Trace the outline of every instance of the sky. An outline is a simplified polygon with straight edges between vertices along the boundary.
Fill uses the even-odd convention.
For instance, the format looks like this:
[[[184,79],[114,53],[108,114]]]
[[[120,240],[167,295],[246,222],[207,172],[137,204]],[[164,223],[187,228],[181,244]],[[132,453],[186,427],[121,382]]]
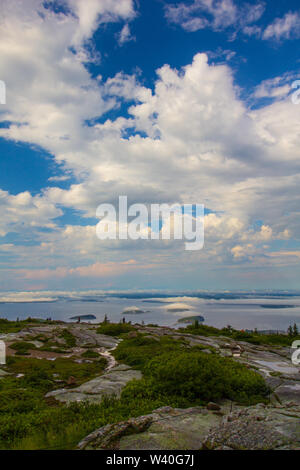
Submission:
[[[271,289],[299,289],[300,270],[300,107],[296,94],[300,78],[299,62],[300,20],[299,1],[181,0],[2,0],[0,4],[0,79],[6,85],[6,103],[0,105],[0,291],[107,289],[206,289],[210,290]],[[205,243],[202,250],[186,251],[181,240],[99,240],[96,235],[96,208],[103,203],[117,204],[120,195],[127,195],[129,203],[205,204]]]

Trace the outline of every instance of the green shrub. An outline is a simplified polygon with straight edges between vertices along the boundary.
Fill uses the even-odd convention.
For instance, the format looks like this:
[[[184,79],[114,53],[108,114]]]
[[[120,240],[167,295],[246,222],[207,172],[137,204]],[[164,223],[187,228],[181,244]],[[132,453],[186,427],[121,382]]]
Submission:
[[[159,355],[165,352],[179,351],[182,349],[183,345],[181,341],[176,341],[168,336],[162,337],[158,339],[150,338],[140,334],[137,337],[124,339],[113,352],[114,355],[117,360],[144,371],[144,368],[150,359],[152,359],[155,355]]]
[[[300,339],[300,336],[289,337],[288,335],[280,334],[273,334],[267,335],[263,334],[259,334],[255,332],[249,332],[234,330],[233,328],[229,327],[221,329],[218,329],[214,327],[199,324],[197,328],[193,325],[189,325],[185,328],[180,328],[179,331],[195,335],[208,336],[226,336],[235,340],[243,341],[258,345],[283,346],[289,347],[295,339]]]
[[[100,404],[77,403],[72,403],[66,407],[61,405],[54,407],[50,407],[41,401],[32,402],[33,406],[31,410],[28,408],[23,413],[20,406],[17,412],[7,413],[1,414],[0,425],[0,449],[74,449],[80,440],[85,436],[96,429],[107,424],[121,421],[144,414],[147,414],[157,407],[162,406],[163,402],[158,399],[152,400],[143,399],[138,402],[134,400],[108,398],[104,398]]]
[[[95,358],[99,357],[99,353],[91,349],[89,349],[87,350],[81,354],[81,357],[86,358]]]
[[[114,352],[116,359],[141,370],[144,375],[144,383],[135,383],[126,387],[123,392],[129,400],[131,394],[136,400],[138,396],[151,399],[158,397],[166,404],[175,403],[185,406],[202,403],[223,398],[231,399],[245,404],[265,401],[269,391],[260,375],[230,358],[224,358],[214,354],[205,354],[197,347],[186,349],[183,341],[176,341],[167,336],[157,340],[140,335],[135,338],[123,340]]]
[[[194,324],[189,324],[191,325],[188,325],[184,328],[179,328],[179,332],[180,331],[184,333],[187,333],[204,336],[218,336],[221,334],[221,330],[211,326],[201,324],[200,323],[196,329]]]
[[[1,417],[0,422],[2,419],[4,414],[26,413],[30,412],[35,409],[40,409],[42,404],[40,394],[35,390],[29,390],[23,389],[19,387],[16,387],[12,389],[0,389],[0,415]]]
[[[199,400],[205,402],[227,398],[245,404],[250,404],[266,400],[269,390],[261,376],[255,372],[250,370],[245,366],[236,362],[230,358],[225,358],[214,355],[210,355],[192,350],[179,353],[164,354],[149,361],[145,370],[146,374],[151,380],[152,387],[160,393],[179,397],[183,397],[191,402]]]
[[[18,341],[20,342],[16,342],[10,345],[10,348],[15,350],[17,355],[29,355],[29,350],[37,349],[33,343],[31,343],[23,341]]]
[[[32,369],[28,371],[24,378],[22,380],[22,384],[26,385],[25,386],[40,390],[45,392],[51,389],[53,385],[53,375],[52,373],[52,377],[49,372],[38,367],[32,367]]]
[[[10,345],[10,348],[19,351],[17,350],[36,349],[35,345],[32,343],[27,342],[23,341],[18,341],[20,342],[16,342]]]
[[[119,336],[122,334],[124,334],[134,330],[133,326],[127,323],[116,323],[118,324],[110,323],[103,323],[97,330],[98,335],[99,334],[103,334],[113,336]]]

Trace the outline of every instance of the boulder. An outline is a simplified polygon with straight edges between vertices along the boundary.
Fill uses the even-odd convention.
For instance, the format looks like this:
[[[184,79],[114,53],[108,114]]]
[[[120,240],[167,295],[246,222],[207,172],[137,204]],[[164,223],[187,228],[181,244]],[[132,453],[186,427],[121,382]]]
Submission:
[[[217,404],[213,402],[210,402],[208,403],[206,408],[209,410],[216,411],[220,411],[221,409],[220,405]]]
[[[72,376],[70,376],[67,380],[67,385],[74,386],[72,385],[76,385],[76,378]]]
[[[296,406],[291,413],[285,408],[280,409],[273,407],[262,408],[254,407],[249,407],[232,414],[224,419],[221,425],[210,431],[203,444],[203,449],[217,450],[227,448],[235,450],[273,450],[296,449],[300,447],[300,408]]]

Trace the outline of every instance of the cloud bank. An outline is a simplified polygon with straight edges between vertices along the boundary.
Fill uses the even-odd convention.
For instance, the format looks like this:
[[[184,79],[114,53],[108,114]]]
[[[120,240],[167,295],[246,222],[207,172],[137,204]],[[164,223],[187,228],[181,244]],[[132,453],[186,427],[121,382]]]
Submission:
[[[131,0],[101,2],[90,0],[88,9],[78,0],[65,1],[66,8],[58,12],[37,0],[27,0],[25,14],[20,1],[13,0],[3,6],[4,12],[0,33],[0,75],[8,85],[7,107],[1,108],[0,119],[11,123],[7,128],[0,128],[0,136],[11,141],[28,143],[44,148],[63,169],[65,177],[51,177],[52,186],[42,188],[38,196],[25,192],[16,195],[0,190],[0,204],[3,215],[0,222],[0,236],[15,233],[35,243],[5,242],[1,245],[3,283],[7,286],[14,280],[21,287],[31,280],[51,281],[68,278],[116,278],[140,270],[146,281],[157,272],[169,273],[181,264],[189,277],[201,266],[210,269],[251,267],[272,269],[281,264],[284,254],[276,254],[275,244],[279,241],[299,240],[300,174],[299,151],[299,110],[288,97],[289,87],[281,77],[263,83],[253,92],[255,100],[265,97],[276,98],[254,110],[249,108],[235,83],[233,71],[229,66],[212,64],[205,53],[196,54],[192,62],[178,70],[167,64],[158,69],[154,90],[139,83],[138,76],[120,73],[104,82],[100,77],[93,79],[84,64],[94,59],[91,39],[96,29],[109,22],[121,22],[124,34],[118,39],[123,43],[129,39],[128,23],[136,14]],[[96,236],[95,226],[90,222],[99,204],[106,202],[114,203],[121,194],[127,194],[130,202],[154,203],[159,202],[203,203],[210,210],[205,217],[206,249],[192,255],[184,252],[179,242],[161,241],[152,246],[150,242],[111,241],[100,243]],[[209,25],[216,31],[232,25],[242,28],[258,20],[265,9],[261,2],[247,10],[247,16],[232,0],[197,0],[188,8],[182,3],[168,8],[167,15],[170,21],[177,22],[190,31]],[[275,22],[264,38],[288,36],[286,22]],[[60,224],[59,219],[66,210],[75,210],[81,217],[81,224]],[[120,109],[120,105],[127,107],[128,117],[121,114],[113,119],[103,118],[108,111]],[[211,19],[201,18],[202,23],[193,23],[189,12],[204,11]],[[58,183],[71,175],[74,179],[65,190]],[[294,265],[293,256],[288,256],[290,266]],[[298,252],[290,248],[281,252]]]

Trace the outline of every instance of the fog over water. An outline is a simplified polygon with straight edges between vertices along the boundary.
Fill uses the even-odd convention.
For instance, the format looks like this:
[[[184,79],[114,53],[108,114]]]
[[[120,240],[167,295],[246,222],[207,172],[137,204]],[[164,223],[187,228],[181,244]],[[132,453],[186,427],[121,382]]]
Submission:
[[[93,315],[97,318],[92,322],[101,322],[107,314],[109,321],[118,322],[124,317],[134,323],[156,324],[175,327],[184,325],[178,323],[178,319],[201,314],[205,319],[204,324],[220,327],[224,327],[229,324],[237,329],[263,329],[286,330],[290,324],[296,322],[300,327],[300,293],[283,292],[251,293],[217,293],[193,293],[143,292],[113,292],[107,293],[98,291],[72,292],[44,292],[32,292],[4,293],[0,294],[0,317],[11,320],[27,318],[29,316],[39,318],[51,318],[57,320],[70,321],[70,317],[78,315]],[[135,309],[139,313],[132,313]]]

